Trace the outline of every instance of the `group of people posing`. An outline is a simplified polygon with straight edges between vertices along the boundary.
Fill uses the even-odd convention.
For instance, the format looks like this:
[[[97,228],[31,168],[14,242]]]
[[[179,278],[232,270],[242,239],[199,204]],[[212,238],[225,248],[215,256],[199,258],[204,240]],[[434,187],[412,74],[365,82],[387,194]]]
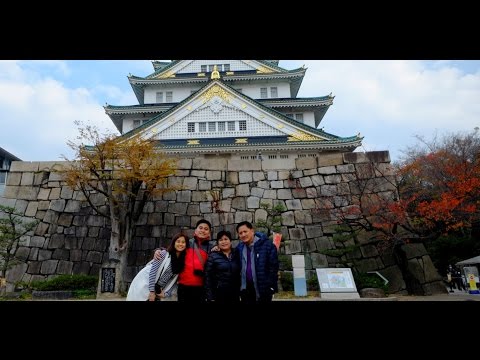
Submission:
[[[127,300],[144,300],[154,301],[171,299],[175,291],[179,302],[198,303],[207,302],[230,303],[243,302],[247,303],[270,302],[274,293],[278,291],[277,285],[279,264],[278,260],[277,247],[263,234],[255,231],[253,226],[249,221],[244,221],[235,226],[240,242],[237,247],[232,248],[232,237],[229,231],[223,231],[218,232],[215,245],[211,243],[211,225],[208,220],[202,219],[197,222],[193,238],[189,239],[185,234],[181,233],[174,236],[171,243],[166,250],[156,250],[153,259],[139,272],[130,285]]]

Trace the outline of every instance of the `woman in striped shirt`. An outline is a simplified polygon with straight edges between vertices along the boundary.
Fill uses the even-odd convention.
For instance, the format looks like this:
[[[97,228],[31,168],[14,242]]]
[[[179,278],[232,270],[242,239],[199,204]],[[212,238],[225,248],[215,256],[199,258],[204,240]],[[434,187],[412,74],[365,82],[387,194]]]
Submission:
[[[149,301],[158,301],[163,298],[171,297],[172,293],[176,293],[178,274],[184,269],[186,249],[188,246],[187,237],[184,233],[179,233],[173,237],[172,241],[166,250],[161,250],[160,259],[158,260],[154,259],[149,274]]]

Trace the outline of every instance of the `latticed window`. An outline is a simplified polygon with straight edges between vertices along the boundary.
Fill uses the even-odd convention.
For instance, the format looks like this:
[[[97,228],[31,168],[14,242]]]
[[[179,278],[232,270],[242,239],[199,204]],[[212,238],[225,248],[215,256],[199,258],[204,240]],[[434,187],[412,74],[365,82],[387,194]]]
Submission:
[[[303,113],[297,113],[299,114],[295,114],[295,117],[298,122],[302,122],[303,124],[303,118],[304,120],[303,115]]]
[[[243,120],[239,121],[239,130],[242,131],[246,131],[247,129],[247,125],[246,120]]]
[[[166,102],[169,103],[173,101],[173,92],[171,91],[167,91],[166,94]]]
[[[207,65],[201,65],[201,72],[207,72]]]
[[[234,121],[230,121],[226,124],[228,124],[228,131],[235,131],[235,123]]]
[[[191,133],[195,132],[195,124],[196,123],[190,122],[188,124],[188,132]]]
[[[216,123],[214,122],[209,122],[208,124],[208,128],[209,132],[216,132]]]
[[[284,115],[288,116],[287,117],[293,118],[293,114],[289,113]]]
[[[225,64],[223,65],[224,67],[224,71],[230,71],[230,64]]]
[[[225,122],[218,122],[218,129],[219,133],[221,130],[222,132],[225,131]]]
[[[267,98],[268,97],[267,88],[260,88],[260,96],[263,100],[263,98]]]
[[[199,132],[206,132],[206,122],[200,122],[199,125]]]
[[[277,98],[278,96],[278,88],[276,87],[272,87],[270,88],[271,94],[271,98]]]
[[[287,155],[280,155],[280,159],[288,159],[289,156]]]
[[[163,92],[156,92],[156,102],[159,103],[163,103]]]
[[[277,157],[277,155],[268,155],[268,158],[271,159],[276,159]]]

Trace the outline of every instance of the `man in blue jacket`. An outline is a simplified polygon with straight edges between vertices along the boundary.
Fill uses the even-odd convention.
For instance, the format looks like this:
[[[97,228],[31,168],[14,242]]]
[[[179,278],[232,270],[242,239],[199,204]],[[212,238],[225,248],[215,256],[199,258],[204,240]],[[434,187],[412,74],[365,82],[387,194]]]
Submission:
[[[270,302],[274,293],[278,291],[277,284],[279,267],[277,249],[271,240],[262,233],[255,233],[253,226],[249,221],[243,221],[238,224],[236,228],[238,236],[241,241],[237,248],[241,256],[241,301],[246,303],[265,302]]]

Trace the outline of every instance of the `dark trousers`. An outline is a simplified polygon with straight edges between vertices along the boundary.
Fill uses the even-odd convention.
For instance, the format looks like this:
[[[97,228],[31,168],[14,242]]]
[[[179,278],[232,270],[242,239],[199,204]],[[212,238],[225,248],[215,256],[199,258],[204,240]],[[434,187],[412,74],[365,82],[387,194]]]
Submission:
[[[178,298],[178,302],[191,303],[201,303],[206,302],[205,292],[203,286],[190,286],[178,284],[178,288],[177,292]]]
[[[247,284],[246,289],[241,291],[240,295],[242,304],[243,303],[262,303],[271,302],[272,300],[272,294],[268,295],[262,295],[261,294],[259,298],[257,298],[255,289],[253,283],[254,282],[248,283],[247,281]]]

